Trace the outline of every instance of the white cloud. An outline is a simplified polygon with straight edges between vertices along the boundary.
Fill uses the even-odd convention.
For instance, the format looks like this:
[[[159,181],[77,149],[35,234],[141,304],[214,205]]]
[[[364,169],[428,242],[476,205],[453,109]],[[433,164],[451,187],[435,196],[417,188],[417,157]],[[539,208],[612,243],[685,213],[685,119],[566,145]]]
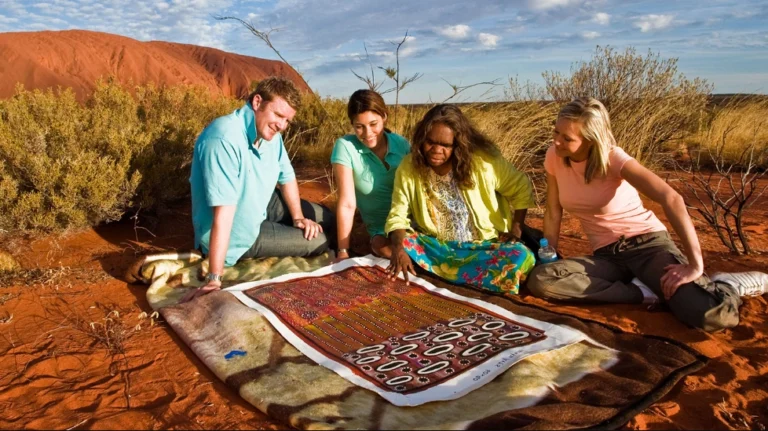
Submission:
[[[468,25],[458,24],[459,25],[449,26],[443,27],[436,30],[437,33],[450,39],[459,40],[464,39],[468,37],[471,29]]]
[[[543,11],[552,9],[560,7],[568,6],[579,2],[579,0],[529,0],[528,3],[530,8],[534,10],[538,10]]]
[[[496,47],[497,43],[501,39],[500,36],[487,33],[481,33],[478,35],[478,39],[483,46],[490,48]]]
[[[594,22],[600,25],[608,25],[610,22],[611,17],[609,14],[602,12],[598,12],[600,13],[595,14],[592,20],[592,22]]]
[[[586,31],[581,34],[584,39],[588,39],[589,40],[594,39],[600,37],[600,33],[593,31]]]
[[[673,25],[674,15],[669,15],[649,14],[637,18],[634,24],[635,27],[640,29],[640,31],[645,33],[657,30],[663,30]]]

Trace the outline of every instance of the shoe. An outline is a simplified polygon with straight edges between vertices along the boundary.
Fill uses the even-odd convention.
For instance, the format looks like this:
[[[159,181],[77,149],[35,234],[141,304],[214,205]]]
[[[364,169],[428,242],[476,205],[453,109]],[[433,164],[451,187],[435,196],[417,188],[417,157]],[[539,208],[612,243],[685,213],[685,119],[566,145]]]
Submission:
[[[760,296],[764,294],[768,291],[768,274],[757,271],[749,271],[751,272],[729,273],[721,273],[715,274],[710,278],[714,282],[721,282],[730,286],[735,289],[740,296]]]
[[[653,305],[657,304],[660,300],[658,296],[646,285],[642,282],[636,277],[631,280],[631,283],[640,289],[643,295],[643,300],[642,304]]]

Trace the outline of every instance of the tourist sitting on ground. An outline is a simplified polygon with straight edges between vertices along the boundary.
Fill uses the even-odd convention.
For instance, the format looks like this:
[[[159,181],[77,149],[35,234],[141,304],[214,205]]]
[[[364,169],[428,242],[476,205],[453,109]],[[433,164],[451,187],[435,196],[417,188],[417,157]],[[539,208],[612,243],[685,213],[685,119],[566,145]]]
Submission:
[[[592,98],[579,98],[566,105],[559,113],[554,129],[554,143],[547,151],[544,165],[547,179],[547,197],[544,224],[544,235],[552,246],[557,247],[563,209],[579,220],[593,250],[593,255],[565,259],[537,267],[528,278],[527,287],[534,295],[545,298],[566,301],[617,303],[654,303],[662,298],[676,317],[686,324],[712,331],[735,326],[739,320],[740,296],[749,293],[764,293],[768,275],[759,272],[715,275],[711,280],[704,275],[704,265],[698,238],[681,196],[664,181],[622,150],[615,142],[607,110],[599,101]],[[638,191],[659,204],[682,243],[684,254],[680,252],[670,237],[664,224],[649,210],[644,207]]]
[[[391,279],[402,273],[407,281],[409,273],[414,274],[414,261],[419,266],[449,281],[507,294],[517,294],[519,283],[532,268],[535,261],[531,250],[519,241],[527,209],[534,206],[531,183],[528,177],[503,158],[497,146],[475,128],[458,107],[451,105],[438,105],[428,111],[415,128],[412,153],[404,159],[396,174],[391,209],[384,230],[389,235],[392,246],[391,264],[388,269]]]
[[[349,258],[350,238],[355,212],[358,207],[362,219],[370,238],[370,246],[373,254],[390,259],[391,251],[389,240],[384,233],[384,226],[391,207],[391,200],[395,173],[402,160],[410,151],[410,145],[405,138],[386,129],[388,114],[387,107],[381,95],[374,91],[365,89],[353,92],[348,103],[347,113],[355,133],[338,138],[335,143],[331,157],[334,176],[338,189],[338,201],[336,211],[338,243],[337,261]]]
[[[322,253],[329,248],[330,231],[335,230],[335,220],[332,212],[326,208],[300,199],[297,180],[281,135],[293,118],[301,103],[301,95],[291,81],[284,78],[270,77],[260,82],[242,107],[231,114],[216,119],[202,131],[194,146],[191,170],[192,217],[195,235],[195,244],[209,260],[209,271],[206,284],[184,297],[182,302],[221,288],[221,276],[225,266],[230,266],[244,258],[283,256],[309,256]]]

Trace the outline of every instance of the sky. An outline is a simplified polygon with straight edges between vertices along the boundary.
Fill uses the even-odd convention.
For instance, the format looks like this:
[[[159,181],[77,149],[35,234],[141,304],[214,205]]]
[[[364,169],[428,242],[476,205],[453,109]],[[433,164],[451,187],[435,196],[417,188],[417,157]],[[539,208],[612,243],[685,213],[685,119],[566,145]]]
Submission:
[[[217,21],[216,16],[233,16],[251,23],[257,30],[270,32],[271,42],[289,62],[300,71],[311,87],[322,95],[345,98],[366,85],[351,72],[370,76],[373,64],[376,81],[383,81],[382,91],[394,86],[379,67],[395,66],[395,44],[408,37],[399,50],[401,77],[423,74],[400,92],[400,103],[442,102],[453,93],[451,85],[464,86],[495,81],[495,86],[477,85],[460,94],[459,101],[493,100],[502,98],[509,79],[543,85],[542,71],[568,73],[574,63],[590,60],[597,46],[610,46],[620,51],[633,46],[643,56],[650,50],[664,58],[678,58],[678,70],[688,78],[704,78],[714,86],[714,93],[742,92],[768,94],[768,1],[740,0],[674,0],[387,0],[317,0],[0,0],[0,32],[82,29],[113,33],[144,41],[159,40],[201,45],[250,56],[278,59],[274,52],[242,25],[234,20]],[[394,92],[384,95],[388,102],[394,101]]]

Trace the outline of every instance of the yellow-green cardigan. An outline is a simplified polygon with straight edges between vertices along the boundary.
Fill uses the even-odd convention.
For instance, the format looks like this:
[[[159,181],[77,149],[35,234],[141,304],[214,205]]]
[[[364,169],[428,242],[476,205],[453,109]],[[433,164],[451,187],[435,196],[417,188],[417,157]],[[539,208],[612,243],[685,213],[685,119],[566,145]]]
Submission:
[[[511,230],[513,220],[510,204],[513,210],[527,209],[535,206],[530,179],[526,174],[518,170],[501,156],[494,156],[479,152],[473,155],[472,177],[474,182],[474,187],[470,189],[462,189],[462,195],[472,216],[472,220],[485,241],[497,238],[500,232],[507,232]],[[422,234],[437,237],[436,226],[429,215],[427,185],[413,166],[412,154],[405,157],[396,172],[391,208],[384,229],[386,234],[399,229],[411,230],[411,219],[415,222]]]

